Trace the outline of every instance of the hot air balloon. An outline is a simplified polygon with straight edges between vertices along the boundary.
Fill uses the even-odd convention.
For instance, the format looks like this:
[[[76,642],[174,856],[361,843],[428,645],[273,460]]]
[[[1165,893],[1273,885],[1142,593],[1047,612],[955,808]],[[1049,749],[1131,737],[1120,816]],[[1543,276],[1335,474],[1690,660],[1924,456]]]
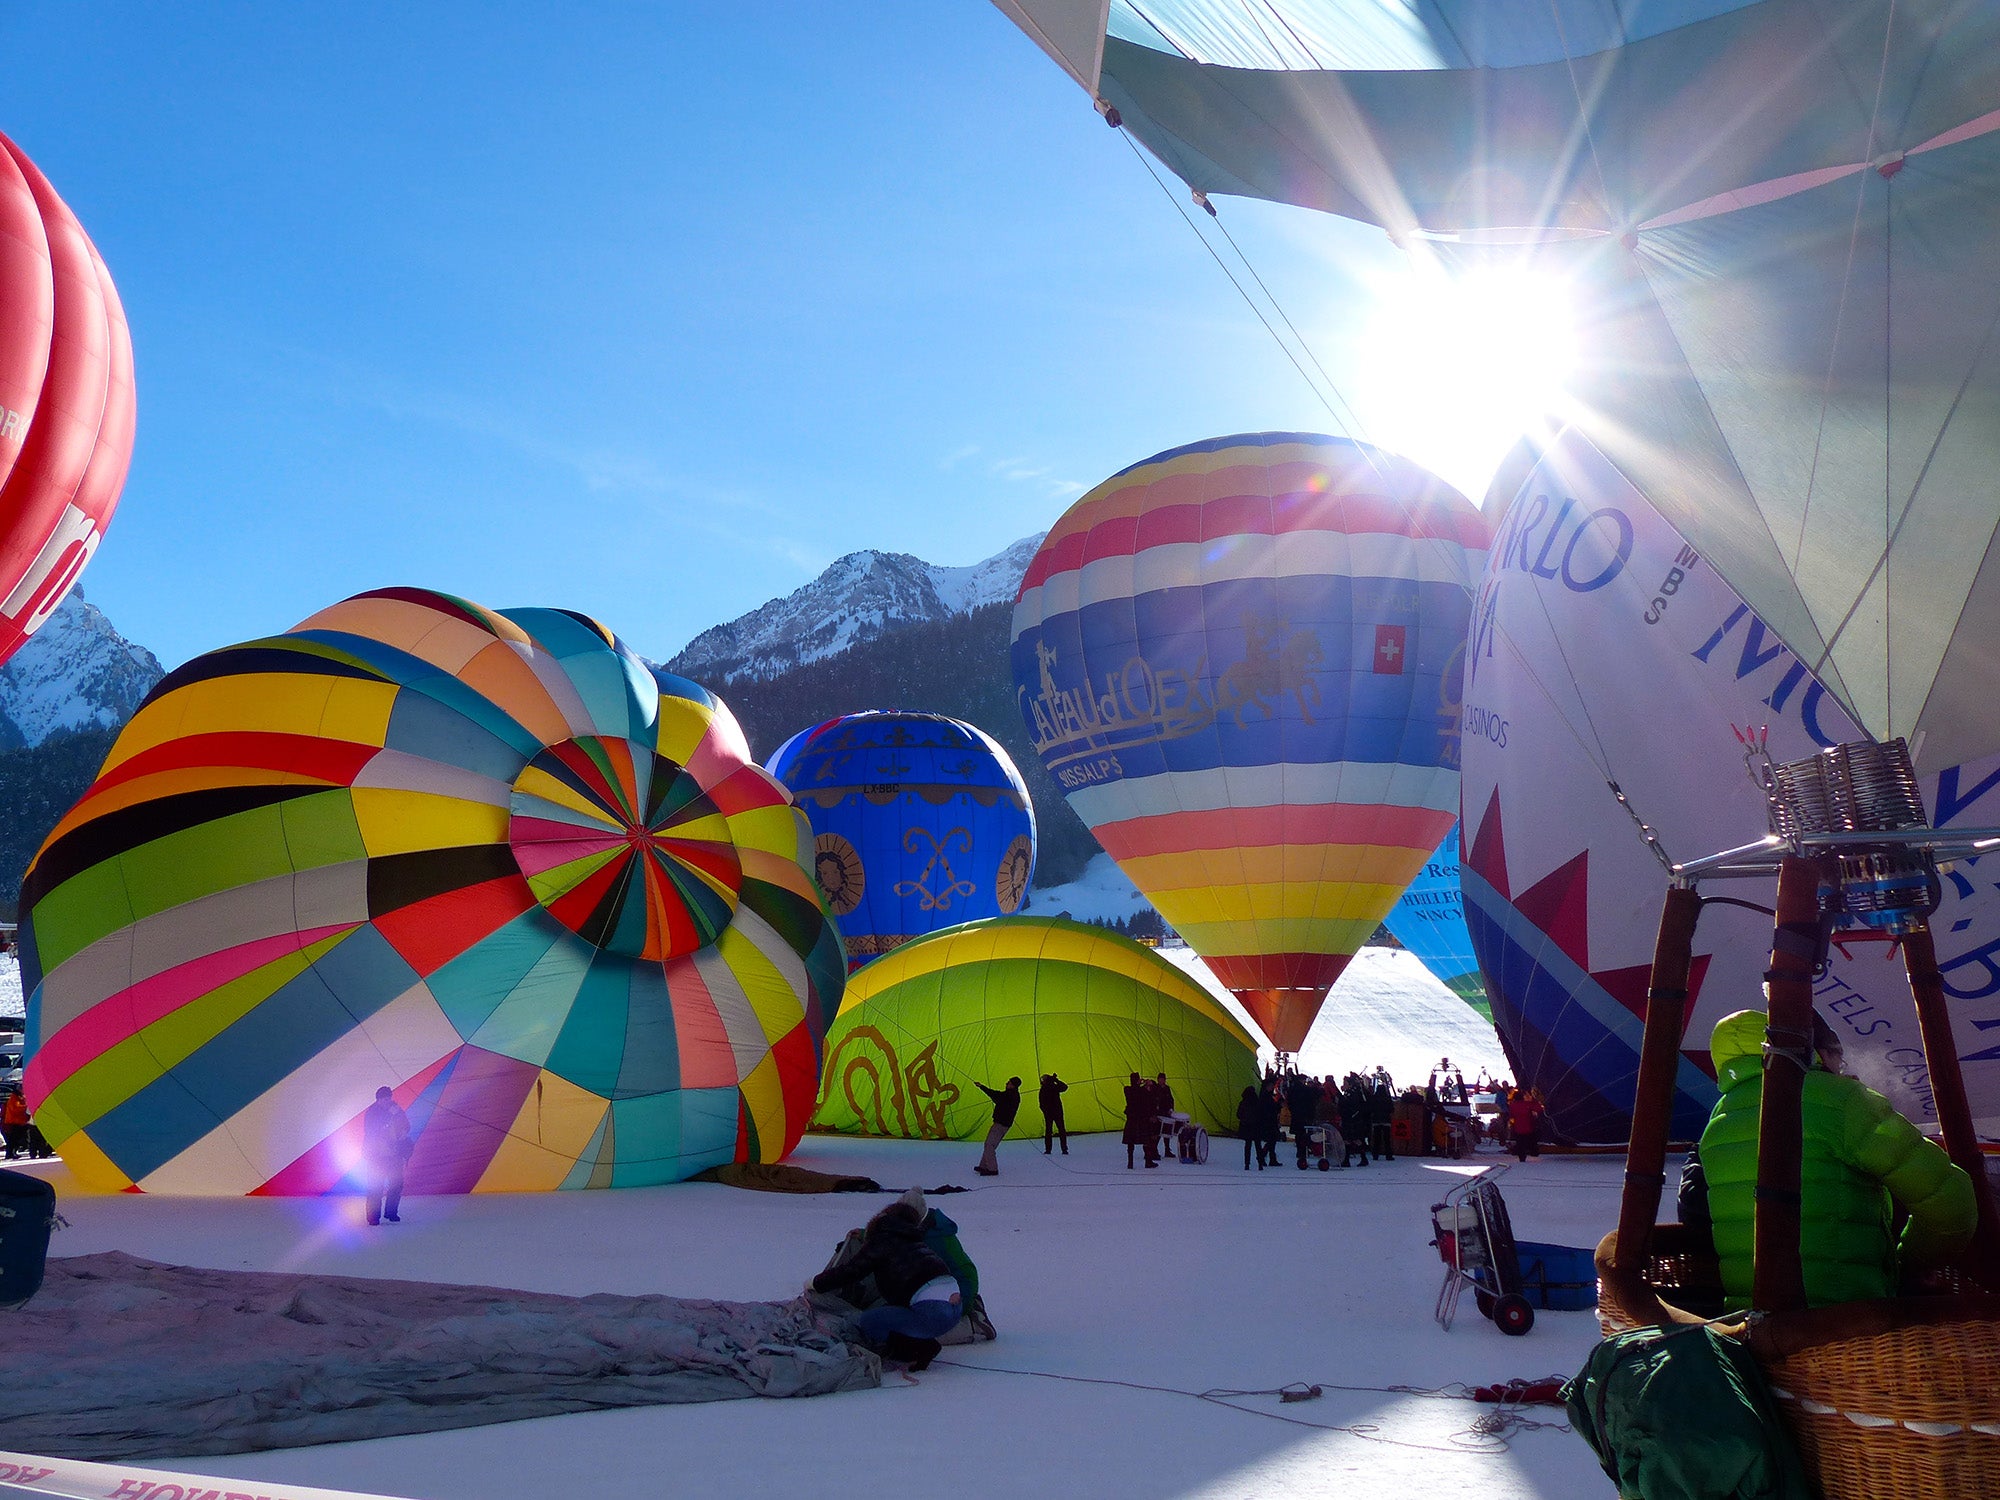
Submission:
[[[837,938],[810,876],[810,834],[782,788],[756,765],[727,707],[692,683],[651,669],[596,622],[556,609],[493,611],[439,593],[391,588],[336,603],[285,634],[202,655],[164,678],[120,734],[95,782],[49,836],[23,880],[21,951],[30,1000],[25,1095],[42,1129],[87,1186],[186,1195],[339,1192],[360,1160],[360,1117],[378,1086],[392,1087],[415,1130],[407,1187],[415,1194],[661,1184],[728,1161],[776,1161],[795,1145],[813,1109],[823,1028],[845,979]]]
[[[1428,971],[1488,1020],[1492,1019],[1477,958],[1465,920],[1460,883],[1460,831],[1455,824],[1443,843],[1431,856],[1383,920],[1393,937],[1422,962]]]
[[[1036,854],[1033,809],[1019,772],[1002,746],[976,727],[938,714],[865,710],[837,717],[794,735],[771,757],[767,768],[792,794],[814,830],[816,879],[840,927],[851,969],[920,936],[968,921],[1017,913],[1027,898]]]
[[[998,1087],[1017,1075],[1031,1101],[1040,1075],[1054,1071],[1070,1086],[1064,1100],[1067,1128],[1080,1133],[1120,1129],[1123,1121],[1123,1089],[1131,1071],[1167,1075],[1178,1105],[1208,1129],[1233,1128],[1241,1090],[1258,1081],[1255,1041],[1212,995],[1157,952],[1105,930],[1058,918],[1016,917],[973,922],[913,941],[854,974],[827,1038],[827,1063],[816,1125],[833,1131],[939,1139],[978,1139],[991,1124],[991,1105],[976,1084]],[[1043,1124],[1032,1106],[1021,1110],[1010,1135],[1039,1135]]]
[[[1466,689],[1464,909],[1501,1036],[1521,1080],[1544,1090],[1555,1125],[1575,1140],[1621,1141],[1629,1131],[1641,1020],[1668,864],[1741,843],[1764,825],[1764,791],[1745,769],[1748,740],[1782,762],[1861,734],[1827,686],[1580,434],[1570,431],[1548,451],[1497,532],[1474,618]],[[1906,979],[1876,949],[1836,950],[1817,992],[1823,1013],[1844,1038],[1848,1067],[1919,1123],[1938,1118]],[[1756,1004],[1771,942],[1767,916],[1725,904],[1704,917],[1698,931],[1673,1129],[1696,1135],[1715,1099],[1705,1040],[1721,1015]],[[1980,859],[1947,874],[1934,928],[1948,992],[1973,1039],[2000,1028],[2000,898]],[[1927,777],[1924,792],[1940,826],[2000,825],[2000,757],[1990,756]],[[2000,1049],[1978,1041],[1963,1050],[1967,1090],[1987,1129],[2000,1123]]]
[[[120,300],[98,251],[44,176],[14,143],[0,135],[0,662],[4,662],[49,618],[89,561],[109,524],[129,469],[136,419],[131,341]]]
[[[1486,544],[1480,513],[1448,486],[1409,462],[1359,443],[1309,433],[1231,436],[1167,451],[1121,472],[1078,501],[1053,528],[1028,568],[1014,612],[1012,655],[1017,698],[1038,752],[1074,808],[1129,877],[1241,1001],[1279,1050],[1296,1052],[1325,993],[1450,828],[1457,804],[1459,686],[1471,592]]]

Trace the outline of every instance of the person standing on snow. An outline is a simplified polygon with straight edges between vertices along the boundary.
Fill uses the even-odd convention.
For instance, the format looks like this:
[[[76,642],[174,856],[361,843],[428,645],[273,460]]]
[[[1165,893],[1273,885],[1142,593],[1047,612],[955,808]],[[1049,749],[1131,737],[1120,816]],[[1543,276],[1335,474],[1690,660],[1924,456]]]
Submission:
[[[1260,1153],[1265,1165],[1275,1168],[1277,1164],[1277,1149],[1282,1133],[1282,1108],[1278,1082],[1274,1079],[1267,1081],[1259,1095],[1260,1113]]]
[[[983,1155],[975,1170],[978,1174],[987,1176],[998,1175],[997,1147],[1016,1119],[1020,1105],[1020,1078],[1010,1077],[1004,1089],[996,1091],[981,1083],[976,1085],[991,1099],[994,1108],[993,1121],[985,1139]]]
[[[400,1223],[400,1202],[404,1187],[405,1168],[413,1148],[407,1115],[394,1100],[391,1089],[386,1086],[377,1089],[374,1101],[363,1114],[363,1151],[367,1176],[367,1223],[372,1226],[383,1222]]]
[[[1286,1101],[1291,1113],[1291,1122],[1296,1151],[1296,1165],[1301,1171],[1308,1167],[1309,1136],[1310,1128],[1316,1122],[1319,1090],[1317,1084],[1304,1075],[1296,1075],[1287,1090]]]
[[[22,1092],[19,1088],[7,1091],[4,1107],[0,1109],[0,1129],[4,1130],[6,1160],[14,1160],[28,1153],[28,1132],[31,1120]]]
[[[1520,1162],[1525,1163],[1531,1154],[1539,1155],[1539,1127],[1546,1110],[1538,1092],[1517,1088],[1513,1093],[1508,1109],[1509,1123],[1514,1151]]]
[[[1367,1089],[1357,1074],[1349,1074],[1339,1099],[1339,1113],[1345,1145],[1343,1167],[1358,1153],[1362,1165],[1369,1164],[1370,1104]]]
[[[1135,1147],[1143,1147],[1146,1168],[1158,1167],[1157,1142],[1159,1133],[1152,1085],[1144,1081],[1138,1071],[1133,1071],[1124,1090],[1124,1123],[1122,1139],[1127,1151],[1127,1169],[1134,1167],[1133,1155]]]
[[[1236,1112],[1238,1131],[1244,1146],[1244,1171],[1250,1170],[1254,1153],[1258,1171],[1263,1170],[1265,1165],[1261,1140],[1262,1124],[1262,1108],[1257,1089],[1253,1086],[1245,1085]]]
[[[1067,1138],[1062,1095],[1069,1087],[1052,1072],[1041,1076],[1039,1091],[1039,1105],[1045,1121],[1045,1154],[1051,1154],[1056,1137],[1060,1137],[1062,1154],[1068,1155]]]
[[[1394,1136],[1393,1129],[1395,1104],[1385,1072],[1378,1068],[1375,1075],[1375,1083],[1369,1098],[1369,1128],[1372,1150],[1378,1160],[1394,1160]]]

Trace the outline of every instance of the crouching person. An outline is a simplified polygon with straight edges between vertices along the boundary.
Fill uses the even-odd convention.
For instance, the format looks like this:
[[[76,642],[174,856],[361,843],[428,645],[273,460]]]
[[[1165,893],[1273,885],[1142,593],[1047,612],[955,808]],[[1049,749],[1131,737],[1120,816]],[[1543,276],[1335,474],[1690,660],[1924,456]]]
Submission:
[[[836,1293],[871,1276],[884,1304],[858,1313],[855,1320],[864,1338],[891,1359],[905,1362],[912,1371],[926,1368],[942,1347],[938,1339],[956,1325],[963,1312],[960,1286],[947,1262],[926,1244],[923,1211],[900,1199],[878,1212],[865,1227],[859,1252],[814,1277],[808,1286],[815,1292]]]

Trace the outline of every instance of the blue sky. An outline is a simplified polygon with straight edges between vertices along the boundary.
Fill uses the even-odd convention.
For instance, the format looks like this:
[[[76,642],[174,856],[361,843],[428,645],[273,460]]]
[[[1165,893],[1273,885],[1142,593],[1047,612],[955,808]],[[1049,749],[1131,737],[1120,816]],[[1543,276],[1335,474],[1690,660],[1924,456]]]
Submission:
[[[1235,430],[1328,427],[1332,421],[1120,137],[1097,120],[1083,94],[984,0],[609,5],[125,4],[12,0],[0,12],[0,54],[13,58],[0,125],[42,166],[96,240],[124,296],[135,339],[140,410],[136,457],[119,514],[83,585],[122,630],[169,662],[282,628],[348,592],[398,582],[438,587],[496,606],[547,604],[589,611],[651,657],[667,657],[701,629],[796,587],[841,553],[870,546],[966,564],[1052,522],[1082,489],[1158,449]],[[1223,199],[1226,220],[1346,391],[1365,384],[1365,280],[1395,258],[1379,232],[1302,212]]]

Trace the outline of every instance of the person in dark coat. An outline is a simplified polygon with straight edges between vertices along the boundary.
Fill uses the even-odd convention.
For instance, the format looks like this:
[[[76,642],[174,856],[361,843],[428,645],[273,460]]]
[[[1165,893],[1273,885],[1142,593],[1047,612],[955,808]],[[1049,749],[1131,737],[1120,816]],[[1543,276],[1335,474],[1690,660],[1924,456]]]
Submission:
[[[1155,1169],[1158,1165],[1157,1145],[1158,1127],[1152,1085],[1144,1081],[1135,1070],[1124,1090],[1124,1124],[1122,1138],[1127,1150],[1127,1168],[1134,1168],[1134,1147],[1143,1147],[1146,1167]]]
[[[1367,1089],[1358,1076],[1350,1073],[1345,1083],[1340,1098],[1339,1110],[1345,1146],[1343,1166],[1347,1165],[1357,1154],[1362,1165],[1370,1162],[1369,1144],[1371,1107]]]
[[[404,1188],[406,1164],[414,1149],[407,1115],[395,1101],[390,1087],[378,1087],[373,1103],[363,1112],[363,1150],[367,1183],[367,1224],[400,1223],[400,1202]]]
[[[1052,1154],[1056,1137],[1060,1136],[1061,1154],[1068,1155],[1067,1136],[1062,1097],[1068,1086],[1053,1072],[1041,1075],[1038,1100],[1045,1122],[1045,1154]]]
[[[1245,1085],[1236,1112],[1239,1133],[1244,1143],[1244,1170],[1250,1170],[1254,1153],[1257,1168],[1260,1172],[1265,1166],[1262,1142],[1262,1106],[1257,1089],[1253,1086]]]
[[[998,1175],[997,1156],[997,1145],[1005,1136],[1017,1117],[1021,1101],[1019,1077],[1010,1077],[1004,1089],[995,1090],[981,1083],[976,1085],[993,1103],[993,1120],[986,1137],[982,1156],[974,1171],[981,1175]]]
[[[1287,1089],[1286,1101],[1291,1113],[1292,1130],[1296,1149],[1296,1165],[1301,1171],[1308,1167],[1308,1133],[1316,1119],[1319,1089],[1310,1078],[1300,1075],[1294,1077]]]
[[[1266,1080],[1259,1097],[1260,1113],[1260,1154],[1265,1165],[1273,1167],[1277,1166],[1277,1148],[1282,1132],[1281,1116],[1282,1112],[1277,1079]]]
[[[1378,1069],[1375,1085],[1370,1095],[1369,1125],[1373,1151],[1379,1159],[1394,1160],[1393,1139],[1394,1098],[1387,1083],[1382,1080],[1387,1076]]]
[[[812,1292],[837,1293],[872,1275],[884,1305],[859,1312],[855,1321],[864,1337],[893,1358],[905,1360],[912,1370],[925,1369],[941,1348],[938,1338],[955,1326],[962,1314],[962,1291],[948,1264],[925,1243],[922,1213],[901,1199],[879,1211],[865,1228],[859,1253],[841,1265],[822,1271],[807,1284]]]

